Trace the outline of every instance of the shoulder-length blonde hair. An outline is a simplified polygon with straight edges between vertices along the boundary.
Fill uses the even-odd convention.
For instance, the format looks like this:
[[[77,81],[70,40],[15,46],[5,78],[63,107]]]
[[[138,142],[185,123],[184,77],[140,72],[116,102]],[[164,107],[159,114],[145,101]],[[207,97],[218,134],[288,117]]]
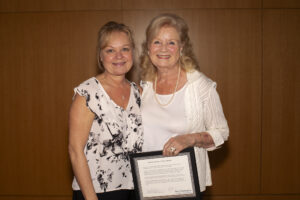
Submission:
[[[153,81],[156,73],[156,67],[152,63],[148,55],[148,49],[150,44],[159,31],[163,27],[172,27],[176,29],[179,35],[180,39],[180,44],[182,45],[182,49],[180,58],[179,62],[181,67],[186,71],[199,70],[197,62],[195,58],[190,40],[188,33],[188,27],[184,19],[174,14],[164,13],[166,14],[161,14],[152,19],[146,30],[146,41],[143,42],[142,47],[142,53],[140,57],[141,79],[145,81]]]

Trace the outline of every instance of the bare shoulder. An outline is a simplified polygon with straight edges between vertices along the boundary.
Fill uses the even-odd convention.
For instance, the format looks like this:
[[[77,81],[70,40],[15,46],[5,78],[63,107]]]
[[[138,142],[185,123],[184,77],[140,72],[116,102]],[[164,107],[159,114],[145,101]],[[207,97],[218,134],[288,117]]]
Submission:
[[[94,115],[88,108],[86,105],[86,101],[85,97],[82,96],[78,94],[77,93],[74,97],[73,101],[71,105],[70,112],[70,117],[74,116],[81,117],[79,116],[86,117],[91,117],[91,119]]]

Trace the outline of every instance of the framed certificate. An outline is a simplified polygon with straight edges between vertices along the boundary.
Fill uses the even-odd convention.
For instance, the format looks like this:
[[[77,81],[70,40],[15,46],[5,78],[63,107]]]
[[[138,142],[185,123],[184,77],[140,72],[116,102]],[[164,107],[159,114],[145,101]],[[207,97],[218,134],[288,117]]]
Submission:
[[[194,148],[189,148],[184,150],[176,156],[172,156],[168,157],[162,156],[162,151],[147,152],[134,154],[130,154],[130,159],[136,196],[140,200],[156,200],[160,199],[167,200],[200,200],[200,187],[198,179],[198,175],[195,158]]]

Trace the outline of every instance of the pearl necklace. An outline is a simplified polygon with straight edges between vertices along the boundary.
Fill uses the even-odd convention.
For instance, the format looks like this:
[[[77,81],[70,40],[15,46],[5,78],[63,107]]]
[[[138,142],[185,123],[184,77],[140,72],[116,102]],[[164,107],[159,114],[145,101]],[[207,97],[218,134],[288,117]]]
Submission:
[[[179,82],[180,74],[181,70],[180,66],[179,66],[177,79],[175,88],[171,98],[170,99],[166,104],[161,103],[158,98],[157,95],[156,89],[157,85],[157,73],[155,77],[154,87],[154,91],[155,95],[154,96],[156,101],[159,105],[164,107],[165,106],[169,105],[172,101],[174,98]]]

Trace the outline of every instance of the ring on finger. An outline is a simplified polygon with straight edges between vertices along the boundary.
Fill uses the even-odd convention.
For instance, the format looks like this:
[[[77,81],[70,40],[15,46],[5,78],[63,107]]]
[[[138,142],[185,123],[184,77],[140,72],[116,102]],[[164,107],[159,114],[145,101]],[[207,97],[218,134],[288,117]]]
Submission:
[[[176,149],[175,147],[170,147],[170,152],[173,153],[177,150]]]

